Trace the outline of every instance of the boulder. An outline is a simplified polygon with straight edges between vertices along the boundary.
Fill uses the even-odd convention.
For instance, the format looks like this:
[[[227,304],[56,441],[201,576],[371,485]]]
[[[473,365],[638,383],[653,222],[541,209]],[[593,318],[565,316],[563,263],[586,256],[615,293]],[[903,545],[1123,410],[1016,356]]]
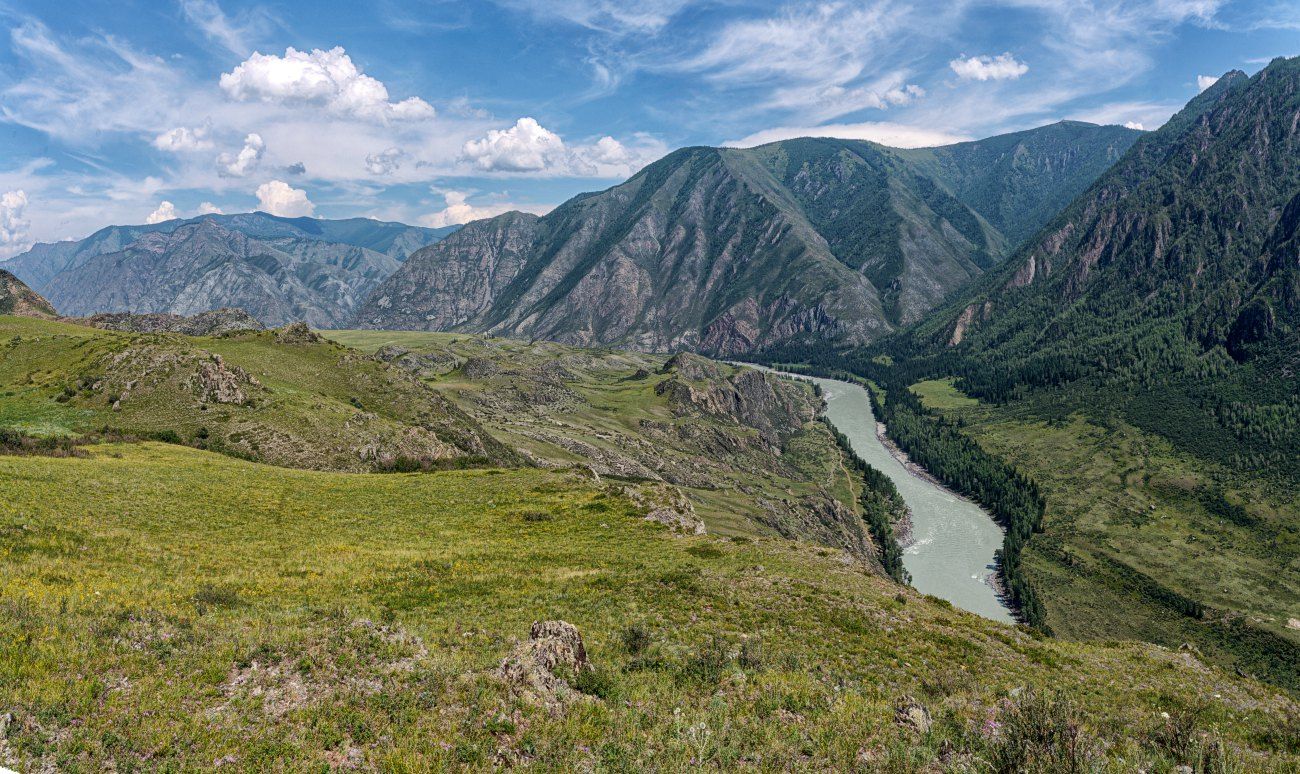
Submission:
[[[547,705],[563,704],[579,695],[569,684],[567,679],[591,668],[582,637],[576,626],[562,620],[536,621],[531,626],[529,641],[518,644],[504,660],[496,672],[515,694],[528,700]]]

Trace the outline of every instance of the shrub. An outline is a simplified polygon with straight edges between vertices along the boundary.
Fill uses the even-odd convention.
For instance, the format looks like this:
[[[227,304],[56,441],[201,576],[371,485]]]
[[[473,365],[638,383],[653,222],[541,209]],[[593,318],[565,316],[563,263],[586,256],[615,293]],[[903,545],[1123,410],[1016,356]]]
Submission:
[[[618,688],[617,682],[611,673],[606,670],[593,667],[579,671],[573,681],[573,688],[584,694],[597,697],[604,700],[609,700],[617,698]]]
[[[638,655],[647,650],[651,643],[652,639],[650,632],[645,628],[637,624],[632,624],[623,630],[621,637],[624,649],[631,655]]]
[[[988,749],[988,761],[992,769],[1000,774],[1019,774],[1023,772],[1041,772],[1045,774],[1073,774],[1091,771],[1095,768],[1096,746],[1082,729],[1078,708],[1062,693],[1044,694],[1029,690],[1018,699],[1005,702],[998,714],[993,738]]]

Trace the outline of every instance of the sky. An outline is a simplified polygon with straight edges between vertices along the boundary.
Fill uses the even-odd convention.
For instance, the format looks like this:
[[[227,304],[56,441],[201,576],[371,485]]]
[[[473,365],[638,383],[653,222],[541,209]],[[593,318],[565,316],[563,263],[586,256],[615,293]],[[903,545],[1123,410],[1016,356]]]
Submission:
[[[514,209],[543,213],[578,192],[607,189],[674,148],[690,145],[749,145],[803,135],[851,137],[910,147],[944,144],[1073,119],[1154,129],[1221,74],[1236,68],[1252,74],[1274,57],[1300,55],[1300,0],[888,0],[757,2],[743,0],[282,0],[0,0],[0,260],[40,242],[83,237],[104,226],[259,209],[284,216],[367,217],[431,226],[460,223]]]

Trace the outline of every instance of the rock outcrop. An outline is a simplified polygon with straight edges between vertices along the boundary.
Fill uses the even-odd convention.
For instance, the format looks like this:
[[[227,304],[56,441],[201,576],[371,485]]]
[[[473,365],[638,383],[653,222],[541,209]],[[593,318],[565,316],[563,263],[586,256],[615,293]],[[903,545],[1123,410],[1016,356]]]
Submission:
[[[242,309],[222,308],[187,316],[160,313],[148,314],[120,313],[104,313],[74,320],[100,329],[146,333],[176,333],[191,336],[213,336],[245,330],[262,330],[264,326],[259,321]]]
[[[567,680],[590,668],[582,636],[574,625],[562,620],[535,621],[531,627],[528,641],[518,644],[503,661],[497,671],[498,677],[504,681],[516,695],[526,700],[553,707],[572,700],[578,695]]]

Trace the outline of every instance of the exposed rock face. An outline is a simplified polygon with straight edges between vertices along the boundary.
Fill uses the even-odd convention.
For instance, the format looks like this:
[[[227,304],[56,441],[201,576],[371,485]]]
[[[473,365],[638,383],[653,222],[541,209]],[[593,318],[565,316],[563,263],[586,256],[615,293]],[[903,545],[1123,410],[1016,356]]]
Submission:
[[[765,440],[774,446],[779,446],[783,437],[798,431],[814,417],[805,401],[797,400],[779,379],[752,369],[745,369],[724,381],[713,381],[700,388],[679,378],[670,378],[656,385],[656,394],[668,396],[670,403],[679,415],[697,412],[710,416],[727,418],[739,424],[756,429]]]
[[[321,337],[310,328],[307,323],[299,321],[288,325],[275,331],[275,337],[278,343],[293,344],[312,344],[322,342]]]
[[[485,332],[583,345],[611,344],[644,351],[687,349],[726,355],[807,339],[863,343],[913,320],[994,263],[1007,251],[1006,239],[980,214],[982,205],[1008,207],[984,185],[971,185],[967,200],[952,193],[951,186],[984,168],[960,153],[961,162],[943,163],[921,152],[898,152],[860,141],[802,139],[749,149],[686,148],[671,154],[617,187],[573,199],[542,218],[515,212],[471,224],[444,241],[419,252],[369,296],[354,318],[355,327]],[[991,158],[1010,154],[1029,161],[1000,165],[1000,180],[1034,168],[1038,187],[1074,190],[1090,182],[1105,151],[1074,155],[1032,138],[980,152]],[[1114,131],[1080,124],[1068,142],[1110,148],[1125,143]]]
[[[530,701],[554,707],[575,698],[578,694],[561,674],[572,676],[590,668],[581,634],[575,626],[562,620],[533,622],[528,640],[516,646],[497,669],[498,676],[520,697]]]
[[[260,383],[240,366],[228,366],[220,355],[214,355],[210,361],[201,361],[193,374],[188,378],[188,385],[198,396],[201,402],[240,405],[247,403],[250,399],[243,387],[261,387]]]
[[[166,387],[170,383],[176,383],[202,403],[245,405],[254,403],[262,388],[258,380],[241,367],[227,364],[221,356],[204,350],[179,350],[153,345],[136,345],[115,353],[105,358],[100,366],[104,375],[92,386],[92,391],[105,393],[113,397],[114,409],[120,409],[124,402],[137,400]]]
[[[706,534],[706,526],[697,515],[693,505],[677,487],[661,484],[651,485],[628,486],[623,488],[623,494],[628,497],[638,506],[646,510],[645,519],[665,525],[675,532],[697,535]]]
[[[54,307],[10,272],[0,269],[0,314],[12,314],[12,315],[50,319],[57,317]]]
[[[153,314],[114,313],[97,314],[77,321],[100,329],[147,333],[177,333],[190,336],[212,336],[244,330],[263,330],[262,324],[242,309],[221,308],[187,317],[179,315],[157,313]]]
[[[426,229],[364,219],[338,221],[278,218],[261,212],[235,215],[212,215],[145,226],[113,226],[80,241],[39,245],[3,265],[64,305],[66,315],[127,312],[187,315],[223,307],[242,307],[267,324],[280,325],[302,318],[320,327],[336,327],[349,317],[357,303],[413,251],[434,242],[455,229]]]

